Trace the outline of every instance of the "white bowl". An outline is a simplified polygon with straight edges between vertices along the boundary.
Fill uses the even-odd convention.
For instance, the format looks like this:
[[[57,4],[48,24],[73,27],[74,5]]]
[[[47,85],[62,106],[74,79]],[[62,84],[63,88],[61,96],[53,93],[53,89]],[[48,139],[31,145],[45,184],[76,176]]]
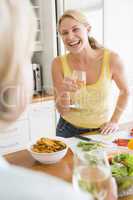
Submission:
[[[51,164],[55,163],[59,161],[66,155],[68,148],[67,144],[66,147],[66,148],[62,150],[56,151],[58,152],[46,153],[39,153],[32,150],[32,147],[33,143],[28,149],[28,150],[31,154],[33,158],[41,163],[46,164]],[[60,141],[58,140],[62,141],[62,139],[58,139],[60,138],[56,139],[56,140]]]

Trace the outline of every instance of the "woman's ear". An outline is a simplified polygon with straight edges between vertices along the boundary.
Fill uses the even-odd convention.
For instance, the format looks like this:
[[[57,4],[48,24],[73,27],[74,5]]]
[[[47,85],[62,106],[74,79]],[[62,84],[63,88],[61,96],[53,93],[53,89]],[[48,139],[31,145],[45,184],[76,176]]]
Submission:
[[[86,26],[88,33],[91,31],[91,27],[90,24],[87,24]]]

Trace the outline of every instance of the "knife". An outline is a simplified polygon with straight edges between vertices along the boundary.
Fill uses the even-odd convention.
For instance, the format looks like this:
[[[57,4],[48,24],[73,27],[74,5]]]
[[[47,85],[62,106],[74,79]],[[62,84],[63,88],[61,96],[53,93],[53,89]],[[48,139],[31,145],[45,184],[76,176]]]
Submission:
[[[74,137],[85,141],[91,142],[95,142],[102,143],[102,142],[95,140],[92,139],[84,136],[78,135],[74,135]]]

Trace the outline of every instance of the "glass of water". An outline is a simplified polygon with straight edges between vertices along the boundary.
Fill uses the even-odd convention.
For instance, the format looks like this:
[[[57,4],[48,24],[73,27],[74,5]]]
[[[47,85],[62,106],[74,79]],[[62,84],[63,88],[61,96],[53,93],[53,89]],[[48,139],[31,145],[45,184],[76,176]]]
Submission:
[[[78,70],[74,70],[71,77],[73,81],[77,84],[78,88],[76,92],[71,92],[70,95],[70,103],[69,107],[75,109],[82,109],[81,102],[80,98],[78,101],[76,97],[76,96],[80,96],[77,94],[81,94],[78,92],[82,91],[80,90],[86,87],[86,72],[84,71]]]
[[[111,174],[111,170],[106,156],[104,152],[97,150],[93,150],[87,153],[81,152],[74,155],[74,161],[73,180],[73,185],[75,190],[79,192],[84,194],[84,195],[88,196],[88,199],[99,200],[107,200],[110,189],[110,182],[112,177]]]

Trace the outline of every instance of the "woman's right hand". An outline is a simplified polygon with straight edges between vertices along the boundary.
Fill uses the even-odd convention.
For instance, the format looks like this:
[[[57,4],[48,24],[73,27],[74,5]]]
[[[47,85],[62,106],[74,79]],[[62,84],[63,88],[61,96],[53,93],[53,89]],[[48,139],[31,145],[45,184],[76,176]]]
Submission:
[[[65,113],[69,112],[70,108],[69,109],[70,101],[70,96],[68,92],[62,92],[61,94],[60,92],[60,96],[59,94],[57,99],[56,97],[56,107],[58,111],[61,115],[62,117]]]
[[[70,111],[69,104],[70,106],[70,92],[74,92],[76,91],[78,87],[75,80],[70,79],[72,78],[66,77],[65,77],[63,81],[62,88],[60,92],[60,94],[58,94],[58,98],[56,100],[56,106],[58,110],[58,112],[62,115],[63,115],[68,112]]]
[[[69,77],[65,77],[63,81],[63,83],[62,88],[63,86],[62,90],[65,92],[75,92],[78,88],[78,84],[77,86],[76,80],[73,79]]]

